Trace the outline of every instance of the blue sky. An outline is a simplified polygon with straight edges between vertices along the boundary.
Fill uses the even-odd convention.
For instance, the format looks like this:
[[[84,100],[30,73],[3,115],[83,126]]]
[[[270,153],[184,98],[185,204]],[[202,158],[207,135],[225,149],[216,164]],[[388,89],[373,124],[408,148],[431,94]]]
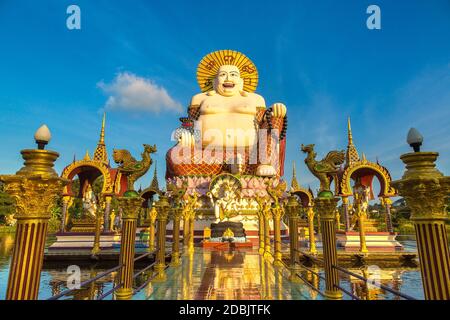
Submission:
[[[102,109],[107,108],[106,144],[110,155],[113,148],[127,148],[136,156],[142,151],[142,143],[157,144],[160,151],[155,155],[161,180],[165,171],[164,158],[166,150],[173,145],[169,137],[193,94],[200,92],[196,80],[196,67],[203,56],[214,50],[229,49],[241,51],[255,62],[260,76],[257,92],[265,97],[266,103],[283,102],[287,106],[289,119],[286,170],[290,179],[292,161],[296,161],[300,183],[315,189],[318,185],[304,164],[299,144],[315,143],[319,157],[332,149],[346,149],[346,118],[351,116],[354,140],[359,151],[364,152],[369,160],[379,159],[392,173],[394,180],[401,176],[403,169],[399,156],[410,150],[405,141],[408,129],[415,126],[425,137],[424,150],[440,151],[438,168],[450,175],[450,1],[233,1],[62,1],[18,1],[0,0],[0,131],[3,138],[0,173],[12,173],[21,167],[20,149],[33,147],[33,133],[43,122],[48,125],[53,135],[50,148],[62,154],[55,166],[59,172],[76,156],[81,159],[88,148],[92,154],[98,139]],[[141,107],[117,99],[111,102],[110,97],[120,93],[120,81],[130,81],[154,89],[152,100]],[[67,30],[66,25],[66,9],[71,3],[81,7],[81,30]],[[381,30],[368,30],[366,26],[366,9],[371,3],[381,7]],[[137,185],[150,183],[151,175],[147,174]]]

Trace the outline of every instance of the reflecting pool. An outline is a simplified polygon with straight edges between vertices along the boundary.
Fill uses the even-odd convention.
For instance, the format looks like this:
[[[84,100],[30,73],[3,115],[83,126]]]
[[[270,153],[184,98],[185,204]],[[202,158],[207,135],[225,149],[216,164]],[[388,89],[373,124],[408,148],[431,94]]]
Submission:
[[[167,268],[168,281],[161,283],[150,283],[135,295],[133,299],[219,299],[223,300],[234,299],[280,299],[284,300],[325,299],[322,295],[310,287],[314,287],[323,292],[325,283],[319,276],[324,276],[323,269],[313,265],[310,270],[315,272],[303,270],[299,273],[310,285],[301,282],[296,284],[289,281],[289,272],[284,268],[275,268],[254,251],[213,251],[197,248],[193,255],[183,257],[181,268]],[[351,272],[366,277],[391,288],[419,299],[424,299],[419,268],[380,268],[376,266],[367,266],[359,268],[348,268]],[[46,299],[67,289],[67,282],[70,275],[66,268],[74,262],[70,262],[63,265],[44,267],[41,277],[39,299]],[[341,274],[341,286],[361,299],[400,299],[394,295],[379,288],[365,283],[355,277]],[[0,299],[5,299],[10,260],[14,241],[14,233],[0,233]],[[114,272],[109,275],[64,297],[63,299],[93,299],[112,289],[118,276],[118,272]],[[108,267],[84,266],[80,265],[81,282],[91,278],[105,271]],[[415,241],[403,238],[402,243],[407,251],[415,251]],[[152,272],[145,272],[136,278],[136,286],[143,284]],[[113,299],[112,294],[104,299]],[[344,294],[344,299],[352,298]],[[53,241],[50,236],[48,242]]]

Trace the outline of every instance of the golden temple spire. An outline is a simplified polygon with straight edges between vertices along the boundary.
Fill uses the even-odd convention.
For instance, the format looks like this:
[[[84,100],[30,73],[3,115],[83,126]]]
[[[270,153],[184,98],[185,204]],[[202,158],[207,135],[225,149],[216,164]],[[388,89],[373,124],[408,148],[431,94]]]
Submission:
[[[104,113],[103,117],[102,124],[99,141],[97,145],[96,149],[94,153],[94,157],[93,159],[97,161],[100,161],[108,165],[109,162],[105,144],[105,127],[106,113]]]
[[[350,117],[348,117],[348,144],[346,152],[346,162],[345,166],[347,167],[360,160],[358,153],[354,144],[353,145],[353,140],[351,126]]]
[[[88,150],[87,149],[84,157],[83,160],[91,160],[91,158]]]
[[[155,166],[153,178],[151,183],[150,188],[154,189],[155,190],[159,190],[159,185],[157,175],[157,163],[155,159]]]
[[[291,183],[291,190],[298,190],[300,188],[299,184],[297,180],[296,173],[295,161],[293,161],[293,169]]]

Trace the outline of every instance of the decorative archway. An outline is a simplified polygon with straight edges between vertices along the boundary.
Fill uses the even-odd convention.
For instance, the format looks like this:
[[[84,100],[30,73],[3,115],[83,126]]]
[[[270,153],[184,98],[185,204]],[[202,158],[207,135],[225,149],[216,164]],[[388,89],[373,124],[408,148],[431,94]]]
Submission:
[[[377,177],[380,184],[380,192],[378,197],[382,198],[391,197],[396,195],[395,189],[391,185],[391,176],[388,170],[382,166],[376,163],[370,162],[366,160],[362,160],[353,164],[345,169],[341,177],[340,186],[340,195],[345,197],[352,196],[353,194],[351,183],[352,180],[356,180],[358,178],[373,176]]]
[[[82,185],[82,180],[86,179],[90,182],[94,182],[99,176],[103,176],[102,195],[107,195],[113,194],[114,190],[109,167],[108,166],[100,162],[92,160],[81,160],[72,163],[65,168],[60,176],[70,181],[68,185],[63,189],[63,195],[71,196],[75,196],[72,191],[72,182],[74,177],[78,175],[80,178],[80,188]]]
[[[301,203],[303,208],[307,208],[308,207],[313,206],[314,202],[314,197],[311,191],[312,190],[310,190],[303,188],[299,188],[291,191],[290,193],[299,197]]]
[[[378,195],[380,199],[386,210],[386,216],[385,216],[387,231],[392,234],[393,230],[390,209],[390,197],[396,196],[396,190],[391,185],[391,176],[388,170],[384,167],[377,163],[366,160],[364,156],[363,159],[355,162],[348,166],[343,172],[340,179],[340,190],[339,195],[341,196],[343,204],[346,232],[350,229],[348,197],[353,196],[353,189],[351,185],[352,180],[355,181],[359,180],[367,187],[371,187],[372,185],[373,178],[376,177],[380,185],[380,191]]]

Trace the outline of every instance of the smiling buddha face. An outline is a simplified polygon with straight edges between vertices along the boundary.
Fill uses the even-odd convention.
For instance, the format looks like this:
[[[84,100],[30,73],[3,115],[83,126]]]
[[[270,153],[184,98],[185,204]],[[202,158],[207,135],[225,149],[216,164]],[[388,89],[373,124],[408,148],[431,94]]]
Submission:
[[[241,79],[239,68],[233,65],[223,65],[218,69],[216,77],[215,77],[213,86],[215,91],[221,95],[229,97],[239,94],[239,92],[243,91],[243,87],[244,83],[242,77]]]

